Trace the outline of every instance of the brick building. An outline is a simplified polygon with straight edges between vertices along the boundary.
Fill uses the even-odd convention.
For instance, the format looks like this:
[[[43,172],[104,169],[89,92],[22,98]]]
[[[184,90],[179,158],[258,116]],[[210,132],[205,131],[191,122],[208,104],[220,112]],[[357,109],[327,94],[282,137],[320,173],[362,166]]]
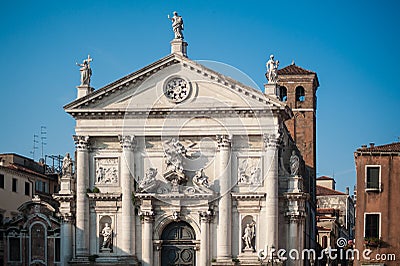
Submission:
[[[400,219],[400,213],[397,209],[400,201],[400,142],[378,146],[372,144],[368,147],[365,145],[358,149],[354,152],[357,176],[357,186],[356,231],[355,244],[357,249],[362,253],[367,248],[373,251],[370,255],[371,260],[365,259],[360,254],[360,261],[355,265],[399,265],[394,259],[393,254],[400,257],[400,228],[397,223]]]
[[[317,214],[316,207],[316,121],[317,99],[316,93],[320,84],[316,73],[298,66],[293,62],[292,64],[283,68],[278,70],[279,97],[281,101],[285,102],[291,109],[294,117],[284,122],[291,135],[305,162],[305,168],[307,179],[304,180],[305,191],[310,192],[310,199],[306,204],[305,209],[309,214],[306,220],[306,231],[310,236],[310,243],[306,243],[306,246],[316,248],[318,243],[315,237],[317,235],[316,224],[315,222]]]

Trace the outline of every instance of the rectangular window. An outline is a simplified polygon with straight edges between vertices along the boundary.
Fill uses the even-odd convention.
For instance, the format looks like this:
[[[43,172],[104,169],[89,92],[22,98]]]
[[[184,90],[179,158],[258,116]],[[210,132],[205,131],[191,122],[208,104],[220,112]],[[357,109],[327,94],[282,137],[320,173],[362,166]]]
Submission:
[[[45,193],[49,193],[49,184],[46,182],[42,183],[44,184],[44,191]]]
[[[19,262],[21,261],[20,242],[20,238],[18,237],[9,237],[9,244],[8,248],[9,256],[9,261],[12,262]]]
[[[19,181],[15,178],[13,178],[12,181],[12,190],[13,192],[17,192],[17,181]]]
[[[0,188],[4,189],[4,175],[2,174],[0,174]]]
[[[44,183],[42,181],[38,180],[37,179],[35,186],[35,190],[39,192],[44,192]]]
[[[54,261],[56,262],[60,262],[60,251],[61,247],[60,238],[58,237],[56,237],[55,240],[54,253],[55,251],[54,256]]]
[[[365,227],[364,237],[369,238],[379,238],[380,224],[380,214],[365,214],[365,220],[364,229]]]
[[[29,182],[25,182],[25,195],[30,196],[30,183]]]
[[[367,166],[366,169],[366,188],[369,189],[375,189],[379,190],[380,188],[380,166]]]

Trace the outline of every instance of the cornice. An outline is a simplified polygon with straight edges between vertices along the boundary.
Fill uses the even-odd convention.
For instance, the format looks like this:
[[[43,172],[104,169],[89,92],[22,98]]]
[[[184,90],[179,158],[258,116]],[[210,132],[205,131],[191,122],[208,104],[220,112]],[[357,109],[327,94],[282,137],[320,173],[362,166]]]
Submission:
[[[78,114],[86,114],[95,117],[102,117],[102,112],[113,117],[124,114],[126,110],[92,110],[89,108],[81,108],[84,107],[89,107],[91,103],[94,103],[118,91],[124,90],[133,84],[139,83],[160,70],[171,65],[181,63],[183,67],[195,72],[206,78],[210,81],[220,84],[230,90],[233,90],[249,98],[251,98],[260,102],[271,108],[280,110],[286,112],[290,115],[291,111],[286,105],[278,100],[268,96],[258,90],[243,84],[229,77],[219,73],[189,59],[176,54],[171,54],[139,70],[101,88],[64,106],[65,111],[69,113],[74,117]],[[138,112],[147,112],[142,110]]]
[[[113,119],[146,118],[161,118],[163,119],[175,115],[181,117],[188,117],[193,118],[194,116],[199,117],[209,117],[207,116],[216,117],[252,117],[267,116],[271,113],[269,109],[262,108],[258,109],[251,108],[239,108],[231,107],[233,108],[221,109],[213,109],[211,108],[194,110],[184,109],[175,110],[167,109],[155,109],[131,111],[119,110],[81,110],[77,109],[70,112],[71,116],[77,119],[85,119],[94,120]]]

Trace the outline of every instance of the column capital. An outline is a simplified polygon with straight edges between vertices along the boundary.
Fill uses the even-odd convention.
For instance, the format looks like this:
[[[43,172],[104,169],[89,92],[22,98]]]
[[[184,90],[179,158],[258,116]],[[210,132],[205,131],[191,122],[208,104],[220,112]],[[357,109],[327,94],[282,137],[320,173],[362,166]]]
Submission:
[[[75,220],[74,216],[70,213],[68,214],[61,214],[61,222],[64,224],[72,224],[76,221]]]
[[[263,134],[263,138],[264,146],[265,149],[276,149],[280,146],[281,142],[281,134],[279,133],[277,134]]]
[[[292,213],[288,212],[284,214],[288,223],[292,223],[299,224],[303,223],[305,220],[305,214],[303,213]]]
[[[232,140],[232,136],[228,135],[216,135],[216,138],[219,150],[220,149],[224,148],[226,149],[230,147],[231,145]]]
[[[148,211],[144,211],[139,213],[139,215],[142,219],[144,222],[151,223],[154,221],[155,215],[154,211],[152,210]]]
[[[135,137],[132,135],[118,135],[119,141],[122,149],[134,150],[136,142],[135,141]]]
[[[81,151],[89,149],[89,136],[75,135],[73,135],[73,138],[75,142],[75,146],[78,151],[80,150]]]
[[[213,220],[214,214],[213,210],[208,209],[210,210],[204,211],[199,212],[200,219],[203,224],[203,222],[207,223],[211,222],[212,218]]]

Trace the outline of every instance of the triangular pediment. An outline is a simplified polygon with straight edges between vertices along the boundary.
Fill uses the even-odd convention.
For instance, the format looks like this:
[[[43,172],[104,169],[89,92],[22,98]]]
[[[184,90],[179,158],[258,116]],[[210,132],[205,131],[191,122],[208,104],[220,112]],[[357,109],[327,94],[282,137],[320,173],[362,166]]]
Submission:
[[[243,84],[229,77],[212,70],[198,63],[177,54],[171,54],[139,70],[128,75],[66,105],[64,109],[73,116],[77,113],[89,113],[93,112],[112,113],[123,113],[127,111],[132,111],[142,112],[151,109],[164,110],[180,108],[189,110],[214,109],[234,108],[241,109],[273,109],[286,113],[290,113],[288,107],[277,99],[266,95],[258,90]],[[188,87],[188,96],[184,92],[182,101],[171,98],[166,92],[166,84],[175,82],[174,79],[182,79]]]

